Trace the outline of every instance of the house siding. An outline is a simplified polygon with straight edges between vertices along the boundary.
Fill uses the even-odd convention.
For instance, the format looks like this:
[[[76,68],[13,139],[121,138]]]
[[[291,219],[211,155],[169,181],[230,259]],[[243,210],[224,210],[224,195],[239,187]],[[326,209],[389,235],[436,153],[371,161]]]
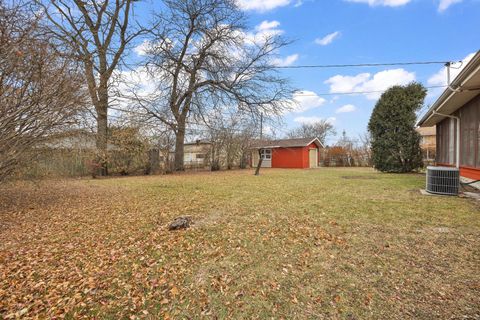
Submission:
[[[255,148],[271,149],[271,160],[268,167],[277,168],[298,168],[303,169],[313,167],[318,167],[318,161],[320,158],[320,151],[322,144],[317,138],[310,140],[306,138],[296,139],[274,140],[265,143],[265,146],[260,145]],[[258,149],[253,149],[252,152],[251,162],[252,166],[256,166],[258,162]],[[310,166],[310,154],[313,148],[316,152],[317,161],[314,165]],[[311,142],[311,143],[305,146],[305,144]],[[264,167],[263,161],[261,166]]]
[[[305,147],[293,147],[291,148],[276,148],[272,150],[272,168],[305,168]]]
[[[317,159],[319,159],[319,148],[313,143],[305,147],[280,148],[276,148],[272,150],[272,168],[310,168],[309,159],[309,150],[313,148],[317,149]]]
[[[477,96],[459,109],[453,115],[460,118],[460,174],[464,177],[477,180],[480,179],[480,95]],[[456,162],[456,121],[452,119],[448,118],[440,122],[437,126],[437,165],[455,166]]]

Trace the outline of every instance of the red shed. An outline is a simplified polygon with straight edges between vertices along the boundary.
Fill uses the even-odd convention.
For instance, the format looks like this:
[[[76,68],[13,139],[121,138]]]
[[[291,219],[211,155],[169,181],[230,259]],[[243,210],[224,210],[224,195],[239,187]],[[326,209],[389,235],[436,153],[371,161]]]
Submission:
[[[257,142],[252,153],[252,166],[257,166],[260,155],[262,158],[262,167],[273,168],[318,168],[320,149],[324,147],[318,138],[299,138],[297,139],[286,139]]]

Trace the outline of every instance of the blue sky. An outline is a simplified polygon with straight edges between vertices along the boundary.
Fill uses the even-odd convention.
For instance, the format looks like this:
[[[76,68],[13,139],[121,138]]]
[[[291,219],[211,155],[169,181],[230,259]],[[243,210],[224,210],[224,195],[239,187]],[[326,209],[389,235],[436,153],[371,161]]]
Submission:
[[[462,60],[480,48],[480,0],[267,0],[263,1],[237,0],[248,16],[251,28],[272,30],[295,42],[280,51],[277,64],[284,65],[348,64],[394,62]],[[297,125],[320,118],[331,120],[339,133],[345,130],[349,136],[355,137],[366,131],[367,124],[378,94],[362,95],[340,95],[318,96],[316,94],[358,91],[374,91],[383,90],[394,84],[403,84],[416,80],[428,86],[445,84],[445,77],[441,65],[370,67],[331,69],[282,69],[282,73],[291,79],[291,85],[304,92],[293,98],[301,105],[296,111],[285,115],[285,125],[276,132],[281,136],[284,131]],[[442,89],[432,89],[427,98],[428,105]],[[337,139],[333,138],[327,143],[332,143]]]

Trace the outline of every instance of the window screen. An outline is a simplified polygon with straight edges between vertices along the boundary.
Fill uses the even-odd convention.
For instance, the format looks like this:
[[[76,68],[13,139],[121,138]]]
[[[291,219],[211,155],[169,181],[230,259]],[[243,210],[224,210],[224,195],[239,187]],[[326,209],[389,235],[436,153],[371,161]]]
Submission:
[[[461,165],[471,167],[480,167],[480,96],[477,97],[460,110],[461,124]]]
[[[479,99],[475,99],[469,103],[460,111],[461,123],[461,165],[465,166],[472,167],[478,166],[479,140],[479,124],[480,120],[479,111]]]
[[[437,163],[446,164],[455,164],[455,152],[456,130],[455,120],[448,118],[437,124],[437,147],[438,151],[437,156]]]

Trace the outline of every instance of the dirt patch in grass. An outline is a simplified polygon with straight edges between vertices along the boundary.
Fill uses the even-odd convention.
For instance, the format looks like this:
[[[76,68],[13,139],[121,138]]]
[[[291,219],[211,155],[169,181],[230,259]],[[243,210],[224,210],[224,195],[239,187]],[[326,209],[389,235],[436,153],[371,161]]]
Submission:
[[[423,197],[409,191],[423,187],[424,179],[421,175],[399,175],[377,174],[365,169],[279,170],[263,170],[261,177],[254,177],[250,171],[174,175],[170,176],[71,181],[48,181],[37,185],[17,184],[0,193],[0,318],[66,318],[158,319],[236,318],[331,319],[416,319],[480,317],[480,214],[475,201],[456,197]],[[192,216],[194,222],[192,228],[175,232],[166,231],[165,225],[177,216]],[[359,186],[357,179],[344,179],[345,175],[368,178]]]
[[[359,176],[342,176],[343,179],[348,179],[348,180],[352,179],[356,180],[371,179],[378,179],[377,177],[373,176],[363,176],[357,175]]]

